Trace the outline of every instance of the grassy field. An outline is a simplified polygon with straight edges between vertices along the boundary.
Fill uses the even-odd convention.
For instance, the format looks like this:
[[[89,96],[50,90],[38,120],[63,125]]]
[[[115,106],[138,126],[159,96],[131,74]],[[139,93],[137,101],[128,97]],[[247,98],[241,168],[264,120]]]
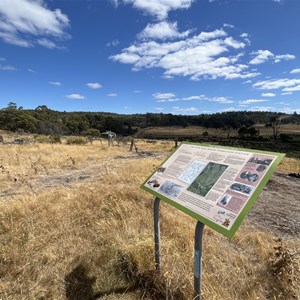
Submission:
[[[193,266],[194,220],[166,204],[161,204],[162,270],[158,274],[154,269],[153,220],[152,211],[153,197],[139,188],[148,175],[164,160],[174,146],[174,142],[161,141],[153,143],[146,140],[137,140],[138,153],[128,152],[129,146],[108,147],[106,143],[96,142],[84,145],[46,144],[0,145],[0,299],[7,300],[24,299],[64,299],[73,300],[86,299],[123,300],[144,299],[169,299],[180,300],[193,299]],[[268,232],[253,229],[245,222],[231,241],[206,227],[204,232],[203,267],[203,299],[300,299],[299,280],[299,261],[291,254],[300,249],[300,238],[276,238]],[[300,161],[287,158],[279,168],[279,172],[300,172]]]
[[[259,124],[254,127],[259,130],[260,134],[254,137],[247,136],[243,137],[238,137],[238,131],[234,130],[225,130],[209,128],[210,129],[196,126],[180,127],[176,126],[172,127],[151,127],[140,130],[136,135],[139,137],[154,139],[170,139],[186,140],[192,142],[217,144],[225,146],[244,148],[272,151],[284,153],[289,157],[293,158],[300,159],[300,125],[294,124],[282,125],[278,137],[276,141],[274,141],[273,136],[272,129]]]
[[[238,135],[237,131],[231,129],[230,132],[227,130],[208,128],[197,126],[189,126],[185,127],[175,126],[166,126],[164,127],[150,127],[143,129],[139,132],[139,136],[146,137],[154,137],[154,138],[158,136],[163,138],[163,137],[167,138],[180,137],[189,137],[193,136],[195,137],[202,136],[205,131],[211,136],[223,137],[227,137],[229,133],[229,135],[234,137]],[[289,134],[300,134],[300,125],[294,124],[283,124],[281,126],[280,133]],[[253,127],[259,130],[262,136],[272,136],[272,128],[267,128],[262,124],[258,124]]]

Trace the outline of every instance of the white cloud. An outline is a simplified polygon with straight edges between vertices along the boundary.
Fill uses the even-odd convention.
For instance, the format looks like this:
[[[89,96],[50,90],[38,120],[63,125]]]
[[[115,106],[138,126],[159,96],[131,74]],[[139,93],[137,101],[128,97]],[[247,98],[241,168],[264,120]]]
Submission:
[[[141,57],[138,55],[134,53],[126,52],[124,52],[110,57],[113,61],[117,61],[121,63],[130,64],[135,64],[141,60]]]
[[[110,93],[106,95],[109,97],[115,97],[119,95],[116,93]]]
[[[295,59],[297,57],[294,55],[289,54],[285,54],[283,55],[276,55],[274,59],[274,62],[277,63],[283,61],[281,60],[285,60],[286,61]]]
[[[64,31],[69,25],[69,21],[68,16],[62,13],[60,9],[51,10],[47,6],[45,0],[0,0],[0,37],[7,43],[25,47],[33,47],[36,43],[49,48],[56,47],[55,43],[47,38],[51,37],[59,40],[69,38],[69,35]]]
[[[153,39],[158,39],[162,40],[179,38],[183,38],[188,36],[190,32],[191,31],[187,31],[180,33],[178,30],[177,22],[171,23],[170,23],[166,21],[164,21],[154,24],[148,24],[144,30],[140,33],[138,35],[139,38],[144,40]]]
[[[255,103],[266,102],[270,100],[258,99],[249,99],[247,100],[239,101],[239,104],[243,105],[247,105]]]
[[[206,95],[201,95],[199,96],[191,96],[182,98],[182,100],[186,101],[199,100],[204,100],[205,96]]]
[[[110,1],[115,8],[117,8],[119,4],[119,0],[110,0]]]
[[[211,102],[216,102],[224,104],[230,104],[235,102],[225,97],[214,97],[212,98],[207,98],[204,100]]]
[[[193,96],[182,98],[181,100],[187,101],[196,100],[211,102],[215,102],[223,104],[230,104],[235,102],[231,100],[226,97],[208,97],[204,95],[199,95],[201,96]]]
[[[115,47],[118,45],[120,44],[118,43],[120,43],[118,39],[116,39],[112,41],[107,43],[106,46],[108,47],[112,47],[110,46]]]
[[[284,107],[281,111],[288,114],[293,114],[295,112],[298,114],[300,114],[300,108],[296,108]]]
[[[165,99],[157,100],[155,101],[161,103],[166,102],[176,102],[181,100],[177,98],[169,98],[171,99]]]
[[[0,63],[0,70],[9,71],[13,71],[18,70],[16,68],[10,65],[1,65]]]
[[[248,109],[250,111],[269,111],[274,109],[274,107],[268,106],[255,106]]]
[[[252,83],[252,80],[249,80],[242,82],[242,84],[248,84]]]
[[[66,95],[65,97],[71,99],[85,99],[85,96],[83,96],[79,94],[68,94],[70,95]]]
[[[168,16],[169,11],[173,10],[182,9],[186,9],[190,7],[191,5],[195,0],[150,0],[152,1],[146,0],[115,0],[113,1],[116,7],[118,6],[118,3],[122,2],[125,4],[132,4],[133,7],[138,9],[150,15],[154,16],[158,19],[163,20],[161,19],[166,19]]]
[[[155,98],[157,100],[168,100],[172,98],[175,98],[176,96],[175,94],[171,93],[161,93],[157,92],[159,93],[152,94],[153,98]]]
[[[223,27],[227,28],[225,27],[230,28],[232,28],[230,29],[235,28],[235,26],[231,24],[225,23],[224,22]]]
[[[137,93],[142,93],[142,91],[140,90],[135,90],[132,92]]]
[[[61,82],[55,81],[50,81],[49,84],[55,86],[61,86]]]
[[[172,78],[176,76],[182,76],[189,77],[193,80],[208,79],[214,79],[222,77],[226,79],[245,78],[251,78],[260,74],[255,71],[247,71],[248,67],[247,65],[239,63],[242,53],[235,53],[244,48],[245,44],[231,37],[222,29],[218,29],[211,32],[204,32],[182,40],[171,42],[143,41],[144,42],[137,41],[127,48],[123,49],[121,53],[111,56],[111,60],[133,65],[133,71],[138,71],[147,68],[161,68],[165,70],[163,74],[163,78]]]
[[[253,84],[253,87],[260,89],[270,90],[274,89],[287,88],[291,88],[300,85],[300,79],[291,79],[285,78],[283,79],[278,79],[255,82],[257,83]]]
[[[34,73],[38,73],[36,71],[30,68],[29,67],[28,72]]]
[[[260,50],[256,51],[251,53],[251,54],[256,56],[249,62],[249,64],[253,64],[255,65],[264,63],[270,60],[274,61],[276,63],[280,62],[283,60],[291,60],[296,58],[295,55],[288,54],[278,55],[274,55],[271,51],[267,50]]]
[[[277,95],[273,93],[262,93],[262,95],[260,96],[265,97],[274,97]]]
[[[300,84],[298,85],[296,85],[292,87],[287,87],[282,89],[283,92],[289,92],[300,91]]]
[[[99,83],[95,82],[93,83],[89,83],[85,84],[88,85],[86,86],[92,89],[98,89],[102,88],[102,85]]]
[[[251,53],[253,54],[251,55],[256,55],[249,63],[254,65],[263,63],[267,61],[272,57],[274,56],[274,54],[268,50],[259,50]]]
[[[242,37],[248,46],[249,44],[250,46],[251,42],[249,38],[249,34],[245,33],[243,33],[240,35],[241,39]]]
[[[177,113],[180,112],[186,113],[191,112],[198,112],[198,108],[194,107],[190,107],[184,108],[176,106],[171,108]]]
[[[300,68],[295,68],[297,69],[293,69],[290,73],[292,74],[296,74],[300,73]]]
[[[180,98],[176,98],[176,95],[172,93],[156,93],[152,95],[157,101],[155,102],[167,102],[186,101],[199,101],[216,102],[222,104],[230,104],[235,102],[231,100],[227,97],[208,97],[204,95],[196,95]]]
[[[281,95],[289,95],[294,93],[291,92],[285,92],[281,93]]]
[[[40,39],[37,40],[37,44],[38,44],[49,49],[59,48],[55,43],[48,39],[44,38]]]

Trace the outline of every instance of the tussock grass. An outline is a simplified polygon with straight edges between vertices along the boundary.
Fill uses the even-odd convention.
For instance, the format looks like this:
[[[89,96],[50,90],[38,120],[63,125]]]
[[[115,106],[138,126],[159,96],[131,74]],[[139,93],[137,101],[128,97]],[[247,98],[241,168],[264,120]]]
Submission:
[[[293,158],[285,157],[281,164],[278,166],[277,171],[284,173],[300,173],[300,160],[298,159]]]
[[[73,145],[38,145],[14,146],[4,149],[1,163],[12,173],[22,171],[24,175],[28,175],[28,182],[63,171],[78,170],[97,163],[104,171],[85,181],[75,182],[72,187],[58,186],[40,189],[38,193],[21,184],[16,187],[23,192],[7,201],[0,201],[0,299],[76,299],[103,299],[107,300],[122,299],[193,299],[193,250],[195,221],[169,205],[161,202],[161,250],[162,268],[160,273],[155,272],[154,261],[153,228],[153,197],[140,189],[139,185],[162,160],[162,157],[130,155],[127,148],[115,147],[108,147],[95,143],[77,147]],[[275,241],[271,235],[242,226],[231,241],[206,227],[204,233],[203,264],[203,299],[299,299],[300,295],[298,282],[299,268],[294,252],[300,244],[299,240]],[[171,143],[151,144],[140,141],[137,147],[150,151],[163,151],[165,157],[174,144]],[[40,157],[47,170],[39,168],[37,174],[32,168],[29,161],[29,155],[35,161]],[[18,184],[2,175],[1,188]],[[68,155],[74,159],[74,164],[67,160]]]

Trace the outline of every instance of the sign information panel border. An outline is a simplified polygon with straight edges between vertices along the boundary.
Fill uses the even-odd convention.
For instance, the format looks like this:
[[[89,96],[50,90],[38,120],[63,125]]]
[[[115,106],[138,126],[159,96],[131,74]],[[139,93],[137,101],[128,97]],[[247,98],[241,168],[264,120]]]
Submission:
[[[232,238],[249,211],[285,154],[266,151],[202,144],[183,142],[147,179],[140,187],[145,190],[227,237]]]

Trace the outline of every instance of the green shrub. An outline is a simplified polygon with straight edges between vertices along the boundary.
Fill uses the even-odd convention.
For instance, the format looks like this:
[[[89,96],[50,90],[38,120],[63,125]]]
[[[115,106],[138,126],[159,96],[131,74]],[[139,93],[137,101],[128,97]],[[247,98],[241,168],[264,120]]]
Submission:
[[[82,133],[84,136],[97,137],[101,136],[100,135],[100,131],[99,130],[94,128],[91,128],[87,130]]]
[[[52,135],[50,136],[49,137],[49,141],[52,143],[59,143],[60,145],[61,141],[61,137],[58,135]]]
[[[49,137],[44,135],[35,135],[34,138],[36,142],[41,143],[50,143]]]
[[[53,135],[49,136],[43,135],[35,135],[34,137],[35,141],[37,141],[39,143],[61,143],[61,137],[58,135]]]
[[[81,137],[69,137],[68,139],[67,137],[66,143],[69,145],[73,144],[74,145],[83,145],[87,143],[87,140],[85,138]]]

